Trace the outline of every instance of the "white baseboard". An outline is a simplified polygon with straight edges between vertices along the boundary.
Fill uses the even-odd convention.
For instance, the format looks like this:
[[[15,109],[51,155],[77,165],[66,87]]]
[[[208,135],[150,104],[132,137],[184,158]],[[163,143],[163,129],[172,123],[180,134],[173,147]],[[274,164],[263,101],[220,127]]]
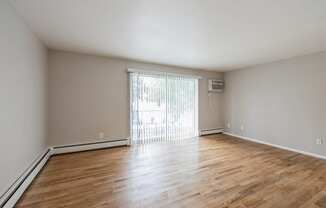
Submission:
[[[6,193],[1,196],[0,201],[0,208],[10,208],[14,207],[17,202],[37,175],[42,169],[43,167],[50,158],[53,155],[83,151],[90,150],[100,149],[112,147],[123,146],[129,145],[129,139],[122,139],[120,140],[103,141],[97,142],[85,143],[68,145],[62,146],[58,146],[49,148],[40,156],[35,160],[32,164],[16,181],[6,192]]]
[[[213,129],[203,129],[199,131],[199,135],[201,136],[213,134],[222,133],[224,132],[224,129],[222,128],[217,128]]]
[[[223,132],[223,134],[224,134],[238,138],[246,140],[253,142],[262,144],[278,148],[294,152],[310,156],[321,159],[326,159],[326,156],[320,155],[315,153],[307,152],[305,151],[292,148],[279,145],[266,142],[255,139],[252,138],[239,135],[230,133],[228,132]]]
[[[52,147],[51,150],[51,155],[55,155],[60,154],[77,152],[89,150],[102,149],[112,147],[124,146],[129,145],[129,140],[127,139],[122,139],[120,140],[113,140],[101,141],[86,143],[75,144],[60,146]]]
[[[24,192],[28,187],[36,176],[47,162],[51,155],[51,153],[50,149],[48,149],[38,157],[32,164],[16,181],[7,191],[0,199],[0,207],[6,208],[10,208],[14,207],[17,202]]]

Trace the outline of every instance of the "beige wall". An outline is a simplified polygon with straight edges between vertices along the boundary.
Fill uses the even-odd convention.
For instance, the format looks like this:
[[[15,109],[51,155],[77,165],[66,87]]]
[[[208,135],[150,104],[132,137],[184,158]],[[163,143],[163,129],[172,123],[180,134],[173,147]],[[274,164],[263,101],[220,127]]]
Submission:
[[[326,140],[326,53],[316,54],[268,64],[262,65],[236,71],[229,72],[225,74],[226,85],[225,98],[225,126],[230,123],[231,127],[228,131],[236,134],[245,136],[275,144],[319,154],[326,156],[326,150],[325,145],[316,145],[316,138],[322,137]],[[243,124],[245,128],[242,132],[240,127]]]
[[[16,14],[7,1],[1,0],[0,3],[0,100],[0,165],[0,197],[9,187],[23,172],[46,148],[46,120],[45,116],[46,96],[46,69],[47,51]]]
[[[57,145],[78,143],[87,141],[98,140],[98,132],[104,132],[107,139],[125,138],[129,137],[129,93],[127,68],[133,68],[147,70],[155,70],[186,74],[199,75],[205,78],[199,81],[199,129],[214,128],[223,126],[222,103],[221,94],[213,94],[208,97],[207,90],[207,78],[222,78],[222,74],[216,72],[200,71],[142,63],[118,59],[58,51],[49,51],[49,58],[49,143],[52,145]]]

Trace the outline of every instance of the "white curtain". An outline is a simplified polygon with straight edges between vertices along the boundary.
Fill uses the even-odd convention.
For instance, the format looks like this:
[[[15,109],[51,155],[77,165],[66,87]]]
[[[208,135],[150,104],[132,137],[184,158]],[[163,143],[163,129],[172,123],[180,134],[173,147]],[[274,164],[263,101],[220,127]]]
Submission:
[[[195,78],[168,74],[161,74],[136,72],[132,72],[130,75],[130,114],[131,136],[132,143],[146,143],[154,141],[174,141],[182,139],[194,137],[198,135],[198,79]]]

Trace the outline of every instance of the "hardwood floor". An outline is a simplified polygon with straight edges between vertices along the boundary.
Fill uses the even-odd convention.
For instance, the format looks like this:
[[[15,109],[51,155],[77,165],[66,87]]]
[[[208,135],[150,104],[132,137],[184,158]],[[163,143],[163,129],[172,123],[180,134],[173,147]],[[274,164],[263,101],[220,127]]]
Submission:
[[[40,174],[34,181],[17,205],[17,207],[30,207],[34,208],[43,207],[49,208],[56,207],[88,207],[123,207],[167,207],[172,208],[176,207],[259,208],[317,208],[326,207],[326,161],[279,149],[249,142],[225,135],[215,135],[195,140],[188,140],[173,144],[156,143],[140,147],[125,147],[61,155],[52,157]]]

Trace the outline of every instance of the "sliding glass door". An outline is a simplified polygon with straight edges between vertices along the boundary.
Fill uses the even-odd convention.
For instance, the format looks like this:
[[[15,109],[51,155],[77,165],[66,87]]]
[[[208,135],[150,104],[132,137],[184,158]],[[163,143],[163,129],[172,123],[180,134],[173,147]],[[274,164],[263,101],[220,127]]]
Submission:
[[[155,141],[171,141],[194,137],[198,135],[198,80],[194,78],[174,75],[136,72],[132,72],[130,75],[130,113],[131,139],[133,143],[145,143]]]

